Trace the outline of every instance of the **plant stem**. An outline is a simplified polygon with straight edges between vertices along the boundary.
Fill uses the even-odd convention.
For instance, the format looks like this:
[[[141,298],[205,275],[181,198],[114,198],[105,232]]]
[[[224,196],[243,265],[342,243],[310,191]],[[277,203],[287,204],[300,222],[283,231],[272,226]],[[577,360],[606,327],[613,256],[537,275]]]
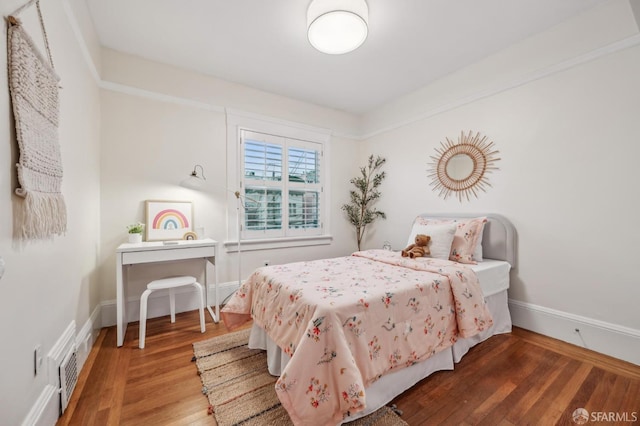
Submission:
[[[358,251],[362,250],[361,249],[361,241],[363,237],[365,228],[366,228],[366,224],[362,224],[362,219],[365,215],[366,205],[366,197],[368,193],[371,175],[371,159],[369,162],[368,170],[366,174],[366,183],[364,189],[362,193],[362,200],[360,218],[361,216],[361,225],[358,226],[357,231],[358,235],[357,236],[357,241]]]

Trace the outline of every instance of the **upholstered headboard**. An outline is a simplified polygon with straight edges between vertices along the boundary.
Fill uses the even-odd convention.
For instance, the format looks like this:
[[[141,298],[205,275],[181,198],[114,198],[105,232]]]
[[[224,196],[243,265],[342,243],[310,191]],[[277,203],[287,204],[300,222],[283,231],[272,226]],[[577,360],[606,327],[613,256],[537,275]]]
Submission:
[[[505,217],[501,215],[492,213],[488,214],[480,213],[476,214],[466,213],[425,213],[419,215],[427,219],[469,218],[487,216],[487,222],[484,227],[482,245],[483,253],[483,257],[491,259],[503,260],[509,262],[514,270],[517,266],[517,241],[515,228],[511,222]]]

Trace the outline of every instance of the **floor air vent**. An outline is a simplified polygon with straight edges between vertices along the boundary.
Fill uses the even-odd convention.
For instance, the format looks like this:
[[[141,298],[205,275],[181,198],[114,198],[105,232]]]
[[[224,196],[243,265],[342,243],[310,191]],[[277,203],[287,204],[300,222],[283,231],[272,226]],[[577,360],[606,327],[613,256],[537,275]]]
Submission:
[[[77,357],[75,349],[73,347],[63,360],[59,368],[59,372],[61,391],[61,415],[66,410],[72,393],[76,385],[78,377]]]

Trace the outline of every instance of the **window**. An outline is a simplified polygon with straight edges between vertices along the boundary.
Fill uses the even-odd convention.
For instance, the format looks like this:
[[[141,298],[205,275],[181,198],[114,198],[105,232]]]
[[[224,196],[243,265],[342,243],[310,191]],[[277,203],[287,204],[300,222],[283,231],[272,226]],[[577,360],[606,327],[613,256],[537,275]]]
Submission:
[[[227,178],[228,198],[237,188],[243,196],[242,203],[244,207],[240,207],[234,196],[227,204],[227,239],[224,244],[228,253],[236,251],[240,239],[243,251],[331,244],[328,203],[330,199],[329,169],[330,130],[244,112],[227,110]],[[238,228],[241,236],[238,240]]]
[[[245,198],[245,211],[242,232],[243,239],[301,236],[322,234],[322,208],[323,202],[322,171],[323,147],[322,143],[301,140],[240,129],[241,175]]]

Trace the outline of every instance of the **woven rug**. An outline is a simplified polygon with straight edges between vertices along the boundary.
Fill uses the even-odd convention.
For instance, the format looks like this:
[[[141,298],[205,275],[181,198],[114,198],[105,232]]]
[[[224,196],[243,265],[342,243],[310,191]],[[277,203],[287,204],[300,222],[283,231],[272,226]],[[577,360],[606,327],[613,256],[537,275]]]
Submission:
[[[251,350],[247,346],[250,330],[246,329],[192,344],[193,345],[196,364],[203,384],[203,392],[207,397],[219,426],[239,425],[248,426],[261,426],[265,425],[288,426],[293,424],[277,397],[274,387],[277,378],[270,375],[267,369],[266,352],[261,350]],[[384,407],[369,415],[346,424],[350,426],[404,426],[408,424],[398,417],[392,409]]]
[[[19,237],[26,239],[42,239],[65,233],[67,224],[66,206],[61,190],[62,177],[63,173],[60,147],[58,140],[58,124],[59,104],[58,87],[59,79],[52,66],[39,51],[17,18],[11,16],[9,20],[8,37],[8,55],[9,83],[16,128],[16,136],[21,156],[17,165],[18,179],[21,188],[16,188],[16,194],[24,198],[21,214],[18,219]]]

